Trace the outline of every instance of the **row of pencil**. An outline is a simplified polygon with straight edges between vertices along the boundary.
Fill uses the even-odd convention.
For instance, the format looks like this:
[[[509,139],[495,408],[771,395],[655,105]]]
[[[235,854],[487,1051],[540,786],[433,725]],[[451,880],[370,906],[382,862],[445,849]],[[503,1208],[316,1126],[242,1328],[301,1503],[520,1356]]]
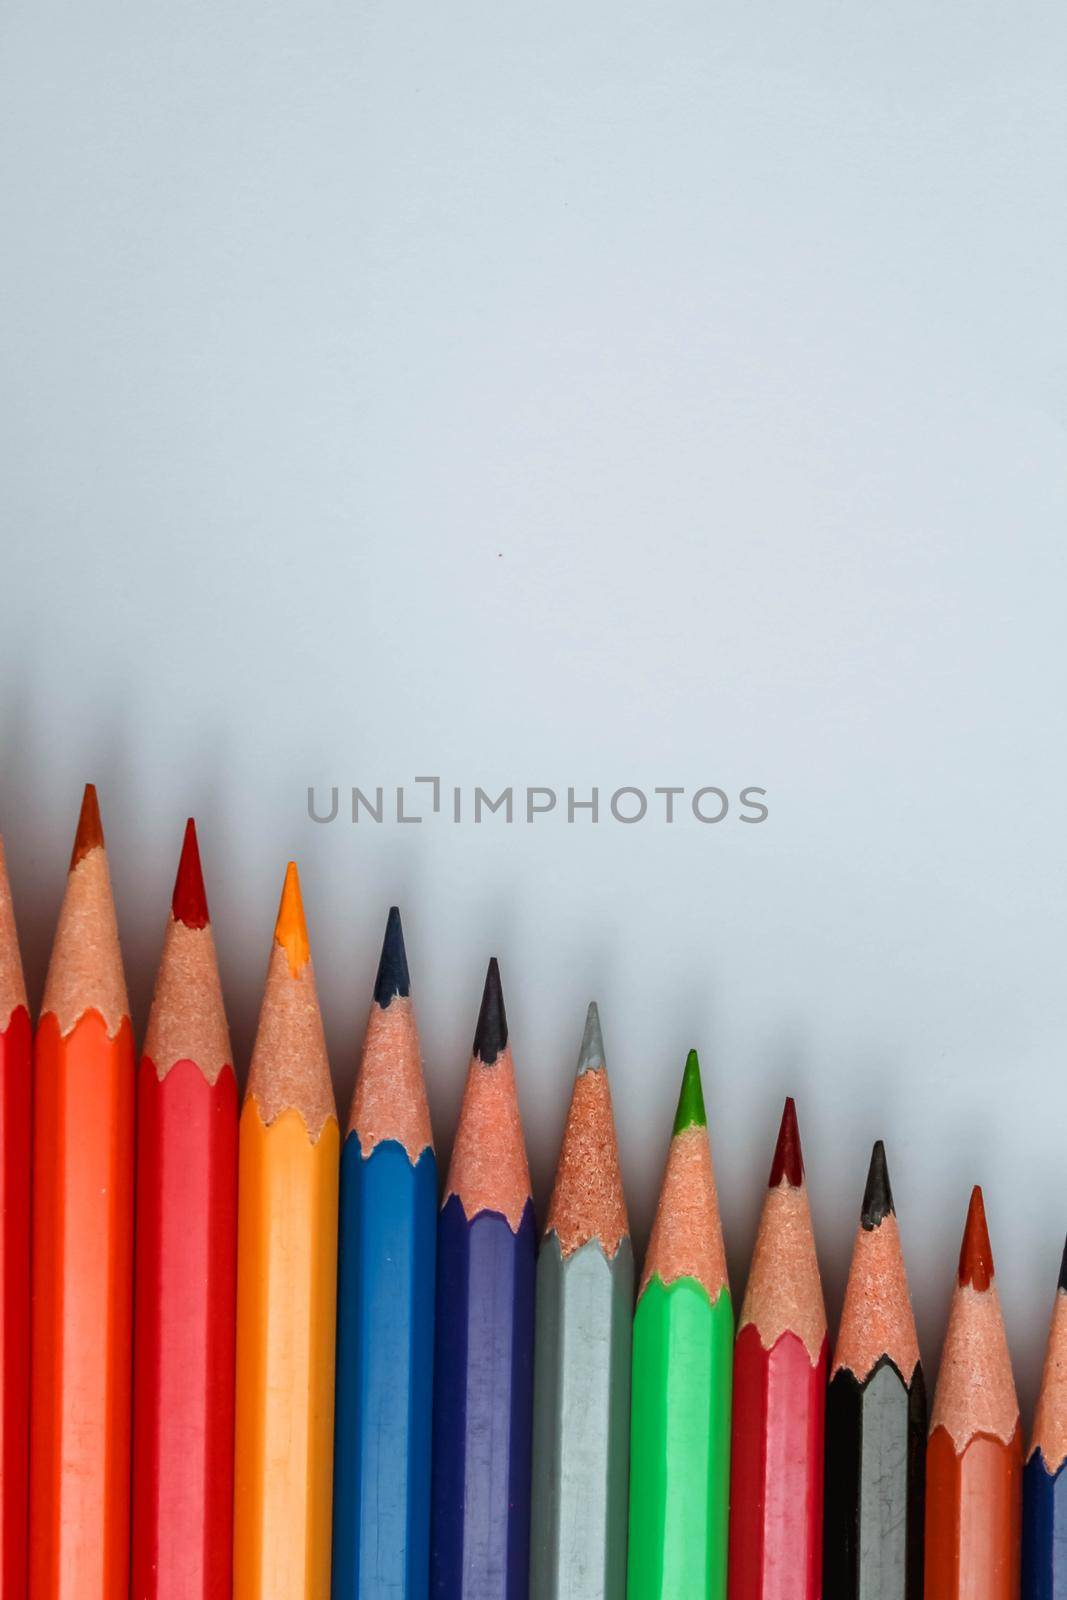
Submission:
[[[0,848],[0,1178],[2,1198],[0,1571],[6,1600],[428,1600],[917,1600],[1007,1600],[1067,1597],[1067,1283],[1061,1274],[1034,1437],[1025,1473],[1019,1416],[980,1191],[972,1194],[929,1431],[922,1371],[883,1146],[875,1145],[832,1363],[794,1104],[786,1102],[736,1333],[697,1056],[688,1056],[653,1230],[637,1292],[599,1019],[590,1006],[546,1227],[538,1247],[499,970],[490,962],[442,1205],[400,921],[390,912],[346,1135],[340,1137],[296,869],[287,870],[244,1102],[240,1110],[194,827],[187,826],[144,1049],[137,1067],[103,838],[92,786],[85,795],[38,1025],[33,1039]]]

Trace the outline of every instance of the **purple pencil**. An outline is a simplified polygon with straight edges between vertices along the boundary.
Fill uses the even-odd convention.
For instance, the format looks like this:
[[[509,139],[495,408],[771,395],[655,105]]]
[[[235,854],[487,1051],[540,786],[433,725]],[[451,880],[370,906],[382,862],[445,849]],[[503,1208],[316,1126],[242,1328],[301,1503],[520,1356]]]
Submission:
[[[536,1243],[531,1191],[497,961],[490,961],[438,1230],[435,1380],[431,1538],[431,1594],[434,1600],[526,1600],[528,1593],[535,1259]]]

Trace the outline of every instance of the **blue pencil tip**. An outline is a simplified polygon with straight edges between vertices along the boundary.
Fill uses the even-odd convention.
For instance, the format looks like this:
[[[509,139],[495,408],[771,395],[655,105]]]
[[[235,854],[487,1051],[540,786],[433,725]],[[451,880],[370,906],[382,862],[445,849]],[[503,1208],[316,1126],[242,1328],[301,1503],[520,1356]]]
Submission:
[[[394,905],[389,912],[374,990],[374,1000],[381,1009],[386,1008],[394,997],[407,997],[410,993],[410,981],[399,909]]]

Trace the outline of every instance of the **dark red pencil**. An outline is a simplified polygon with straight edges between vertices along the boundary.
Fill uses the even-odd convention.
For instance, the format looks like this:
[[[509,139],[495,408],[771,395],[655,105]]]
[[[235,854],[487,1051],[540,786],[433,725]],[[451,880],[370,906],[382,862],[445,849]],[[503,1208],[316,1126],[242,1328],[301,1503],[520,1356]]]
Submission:
[[[823,1450],[828,1356],[826,1321],[794,1105],[789,1098],[784,1111],[740,1320],[734,1363],[729,1600],[818,1600],[822,1593]]]
[[[138,1125],[132,1580],[133,1600],[229,1600],[232,1568],[234,1366],[237,1138],[237,1092],[194,826],[188,821],[138,1079]]]

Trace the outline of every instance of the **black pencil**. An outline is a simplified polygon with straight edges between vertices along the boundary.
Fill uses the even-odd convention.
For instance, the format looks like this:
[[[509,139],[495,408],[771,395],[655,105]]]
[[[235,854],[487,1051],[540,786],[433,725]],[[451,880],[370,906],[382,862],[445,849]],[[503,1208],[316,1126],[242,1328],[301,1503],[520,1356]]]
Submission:
[[[824,1571],[827,1595],[843,1600],[917,1600],[923,1593],[923,1552],[926,1397],[914,1321],[882,1141],[873,1150],[831,1374],[827,1411]]]

